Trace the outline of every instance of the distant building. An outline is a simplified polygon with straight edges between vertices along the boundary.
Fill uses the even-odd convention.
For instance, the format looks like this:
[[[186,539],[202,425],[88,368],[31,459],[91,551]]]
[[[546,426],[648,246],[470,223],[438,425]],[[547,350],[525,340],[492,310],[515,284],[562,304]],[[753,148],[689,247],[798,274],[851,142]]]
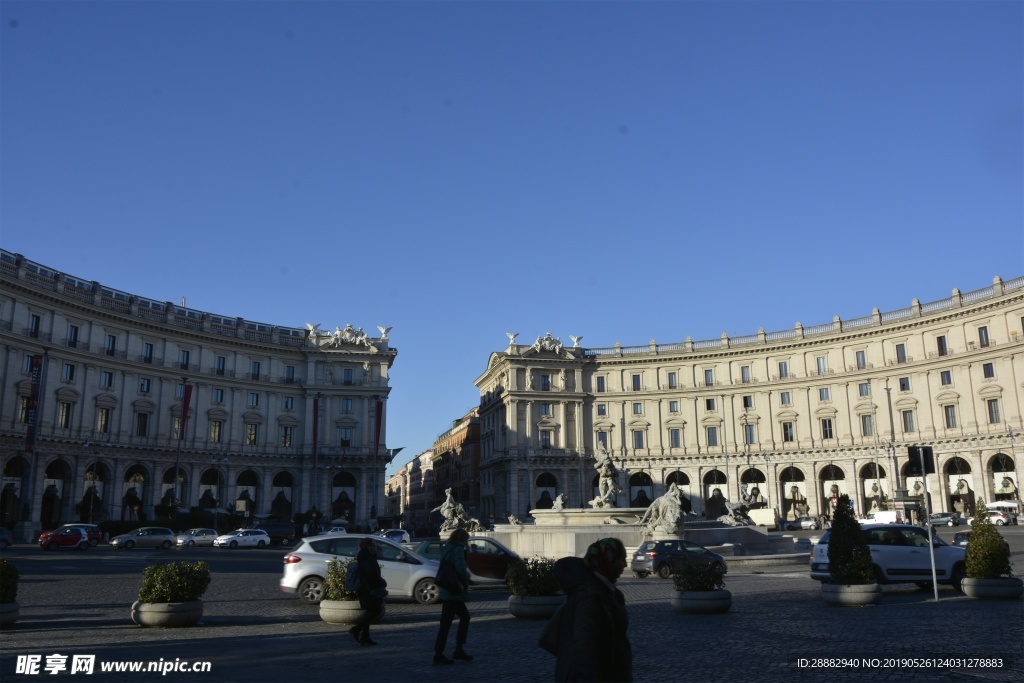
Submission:
[[[431,527],[429,511],[433,508],[434,490],[432,464],[433,450],[426,450],[401,467],[389,478],[387,495],[390,514],[394,514],[398,525],[402,528],[413,530],[427,529]]]
[[[432,510],[445,500],[447,488],[452,488],[452,495],[456,502],[462,504],[467,517],[480,517],[479,478],[480,452],[480,435],[478,409],[474,407],[466,414],[453,422],[453,426],[435,440],[432,451],[432,464],[434,485]],[[434,526],[438,526],[442,518],[439,513],[435,513],[432,520]]]

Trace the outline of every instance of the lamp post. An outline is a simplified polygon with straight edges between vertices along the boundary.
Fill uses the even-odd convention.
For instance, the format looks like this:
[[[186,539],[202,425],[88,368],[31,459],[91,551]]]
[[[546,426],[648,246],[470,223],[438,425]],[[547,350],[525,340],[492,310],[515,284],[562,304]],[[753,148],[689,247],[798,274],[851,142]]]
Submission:
[[[182,376],[182,383],[183,391],[182,402],[182,410],[179,425],[175,464],[174,487],[174,498],[173,503],[176,513],[180,506],[180,459],[182,442],[184,441],[187,422],[187,417],[191,395],[191,386],[189,385],[187,376]]]

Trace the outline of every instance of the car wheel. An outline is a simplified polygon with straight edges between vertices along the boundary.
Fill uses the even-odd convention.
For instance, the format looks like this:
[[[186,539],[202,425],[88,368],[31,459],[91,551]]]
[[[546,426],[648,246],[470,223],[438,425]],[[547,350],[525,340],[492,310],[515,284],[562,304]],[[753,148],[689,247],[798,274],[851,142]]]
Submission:
[[[91,547],[95,547],[98,545],[98,541],[95,539],[90,539],[89,544]]]
[[[58,543],[54,541],[55,542],[50,542],[48,546],[47,546],[49,550],[53,551],[58,550],[60,546],[59,545]]]
[[[257,547],[261,549],[265,547],[265,542],[261,540],[260,540],[257,545]]]
[[[323,581],[320,577],[309,577],[302,581],[298,588],[298,594],[302,602],[314,605],[319,604],[323,599],[324,588]]]
[[[951,519],[948,523],[947,521],[947,526],[951,527],[955,525]]]
[[[191,548],[195,546],[195,541],[193,540],[189,540],[187,543],[187,547]]]
[[[726,567],[722,563],[716,562],[710,567],[714,572],[720,575],[724,575],[726,572]]]
[[[127,541],[124,545],[125,550],[130,550],[134,548],[135,546],[135,542],[133,541]]]
[[[668,579],[671,575],[671,567],[667,563],[663,563],[656,568],[656,572],[659,578],[664,579]]]
[[[165,541],[161,544],[161,548],[165,550],[169,549],[172,545],[170,541]]]
[[[996,520],[996,525],[999,526],[1003,526],[1004,524],[1003,520]]]
[[[791,531],[795,530],[794,526],[792,525],[787,525],[785,528],[786,530]]]
[[[919,588],[927,590],[932,590],[932,583],[927,581],[922,581],[920,582],[914,582]]]
[[[951,577],[953,588],[959,593],[963,593],[962,583],[966,575],[965,563],[959,563],[954,566]]]
[[[286,547],[290,546],[292,542],[291,539],[285,538],[284,538],[280,540],[280,544],[282,547]]]
[[[231,541],[229,545],[229,546],[231,549],[235,549],[239,546],[238,545],[237,541]]]
[[[419,604],[429,605],[436,604],[439,599],[439,588],[432,578],[426,578],[417,583],[414,590],[414,597]]]
[[[633,572],[634,576],[638,578],[646,578],[649,574],[649,572],[640,571],[637,571]]]
[[[77,549],[84,551],[85,550],[89,547],[89,543],[87,541],[83,541],[78,544]]]

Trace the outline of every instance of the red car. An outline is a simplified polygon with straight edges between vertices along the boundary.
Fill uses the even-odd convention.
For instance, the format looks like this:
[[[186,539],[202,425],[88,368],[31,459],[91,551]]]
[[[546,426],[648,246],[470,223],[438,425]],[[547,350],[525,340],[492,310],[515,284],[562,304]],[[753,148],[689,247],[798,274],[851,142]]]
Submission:
[[[88,530],[82,527],[66,526],[53,531],[42,533],[39,538],[39,544],[41,548],[49,550],[55,550],[66,547],[79,548],[77,549],[84,550],[90,546],[90,542]]]
[[[71,523],[65,524],[53,531],[47,533],[58,533],[66,529],[73,528],[84,530],[87,534],[90,546],[95,547],[103,540],[103,533],[98,525],[85,523]]]

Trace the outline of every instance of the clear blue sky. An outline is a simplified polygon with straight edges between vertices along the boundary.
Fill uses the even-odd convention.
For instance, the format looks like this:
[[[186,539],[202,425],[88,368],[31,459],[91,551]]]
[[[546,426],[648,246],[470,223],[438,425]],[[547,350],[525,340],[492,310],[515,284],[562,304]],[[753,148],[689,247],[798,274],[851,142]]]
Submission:
[[[1024,273],[1024,2],[966,2],[3,2],[0,12],[0,246],[57,269],[137,294],[226,315],[287,326],[388,326],[399,353],[393,372],[387,445],[418,454],[479,399],[473,381],[513,331],[527,344],[546,332],[593,347],[699,340],[852,318],[947,297],[955,286],[968,292]]]

